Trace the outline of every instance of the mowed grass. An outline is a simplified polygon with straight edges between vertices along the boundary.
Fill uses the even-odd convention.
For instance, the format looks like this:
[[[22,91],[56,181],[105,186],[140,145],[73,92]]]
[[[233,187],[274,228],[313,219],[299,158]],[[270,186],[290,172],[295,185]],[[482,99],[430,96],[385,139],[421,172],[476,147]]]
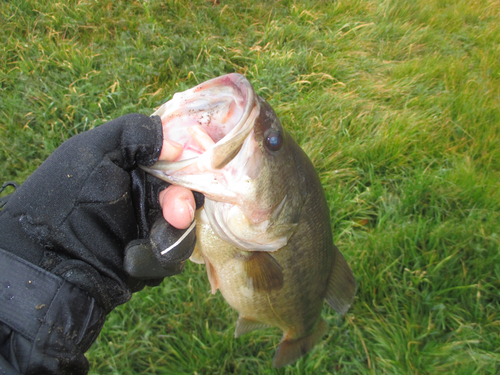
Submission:
[[[323,315],[332,328],[321,343],[295,364],[276,371],[270,365],[281,334],[276,328],[258,331],[237,339],[233,338],[236,316],[219,294],[211,296],[203,265],[189,264],[183,274],[136,294],[130,302],[111,313],[100,337],[88,353],[92,374],[448,374],[495,374],[500,372],[500,3],[496,1],[455,0],[315,1],[93,1],[0,1],[0,179],[21,182],[65,139],[129,112],[149,113],[175,93],[210,78],[230,72],[244,73],[275,109],[283,123],[314,161],[328,199],[335,242],[352,265],[359,287],[354,305],[343,318],[325,305]]]

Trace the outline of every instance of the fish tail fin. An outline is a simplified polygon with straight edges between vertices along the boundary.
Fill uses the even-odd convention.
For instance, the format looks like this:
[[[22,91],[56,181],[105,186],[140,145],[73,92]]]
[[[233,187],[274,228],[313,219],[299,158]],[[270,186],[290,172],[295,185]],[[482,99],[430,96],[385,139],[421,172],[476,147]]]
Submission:
[[[283,367],[293,363],[312,349],[322,338],[325,334],[328,327],[327,323],[320,317],[317,322],[314,329],[311,334],[297,339],[288,339],[285,335],[278,347],[273,362],[273,366],[276,368]]]
[[[355,295],[357,286],[354,275],[352,271],[341,252],[334,246],[335,257],[332,269],[327,286],[326,296],[326,300],[329,306],[331,307],[340,314],[345,314],[353,302]]]

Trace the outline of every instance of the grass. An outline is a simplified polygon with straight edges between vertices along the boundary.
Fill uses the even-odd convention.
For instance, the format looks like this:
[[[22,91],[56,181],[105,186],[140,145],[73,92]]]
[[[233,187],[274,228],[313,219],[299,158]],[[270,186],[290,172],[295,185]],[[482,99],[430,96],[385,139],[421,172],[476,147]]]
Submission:
[[[165,280],[161,286],[136,293],[131,302],[112,311],[101,335],[88,354],[92,374],[275,374],[497,374],[500,370],[500,69],[500,4],[496,1],[463,0],[273,1],[93,1],[21,1],[0,3],[0,179],[22,182],[61,142],[75,134],[132,111],[149,114],[174,93],[221,74],[237,71],[246,75],[276,110],[282,121],[314,161],[327,195],[335,241],[351,264],[360,286],[355,303],[343,318],[325,306],[323,315],[332,327],[327,337],[306,357],[280,371],[269,367],[280,333],[272,328],[233,339],[236,316],[219,295],[211,296],[203,267],[191,263],[182,275]]]

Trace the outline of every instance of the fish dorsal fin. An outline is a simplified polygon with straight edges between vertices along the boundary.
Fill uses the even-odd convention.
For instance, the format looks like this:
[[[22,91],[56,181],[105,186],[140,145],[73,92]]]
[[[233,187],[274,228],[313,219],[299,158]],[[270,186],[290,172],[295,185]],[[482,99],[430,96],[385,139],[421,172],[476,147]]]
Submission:
[[[267,252],[254,251],[243,255],[245,261],[244,266],[247,276],[251,285],[255,291],[270,291],[274,289],[281,289],[283,285],[283,275],[282,268],[275,258]]]
[[[331,307],[340,314],[345,314],[353,302],[355,296],[357,285],[352,270],[341,253],[335,245],[334,247],[334,260],[332,269],[327,286],[326,296],[326,300],[329,306]]]
[[[268,325],[251,319],[247,318],[240,314],[237,321],[236,325],[235,334],[235,338],[255,330],[262,329],[269,327]]]

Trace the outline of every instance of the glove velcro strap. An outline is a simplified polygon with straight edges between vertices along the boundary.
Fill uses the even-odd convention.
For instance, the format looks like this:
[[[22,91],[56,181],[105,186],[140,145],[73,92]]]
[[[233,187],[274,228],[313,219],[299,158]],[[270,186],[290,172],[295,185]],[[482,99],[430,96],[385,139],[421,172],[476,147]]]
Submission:
[[[0,248],[0,321],[23,336],[33,345],[33,349],[25,352],[22,356],[29,355],[31,366],[41,365],[45,358],[58,358],[58,361],[80,356],[86,351],[97,337],[104,323],[105,313],[92,297],[75,285],[35,265]]]

